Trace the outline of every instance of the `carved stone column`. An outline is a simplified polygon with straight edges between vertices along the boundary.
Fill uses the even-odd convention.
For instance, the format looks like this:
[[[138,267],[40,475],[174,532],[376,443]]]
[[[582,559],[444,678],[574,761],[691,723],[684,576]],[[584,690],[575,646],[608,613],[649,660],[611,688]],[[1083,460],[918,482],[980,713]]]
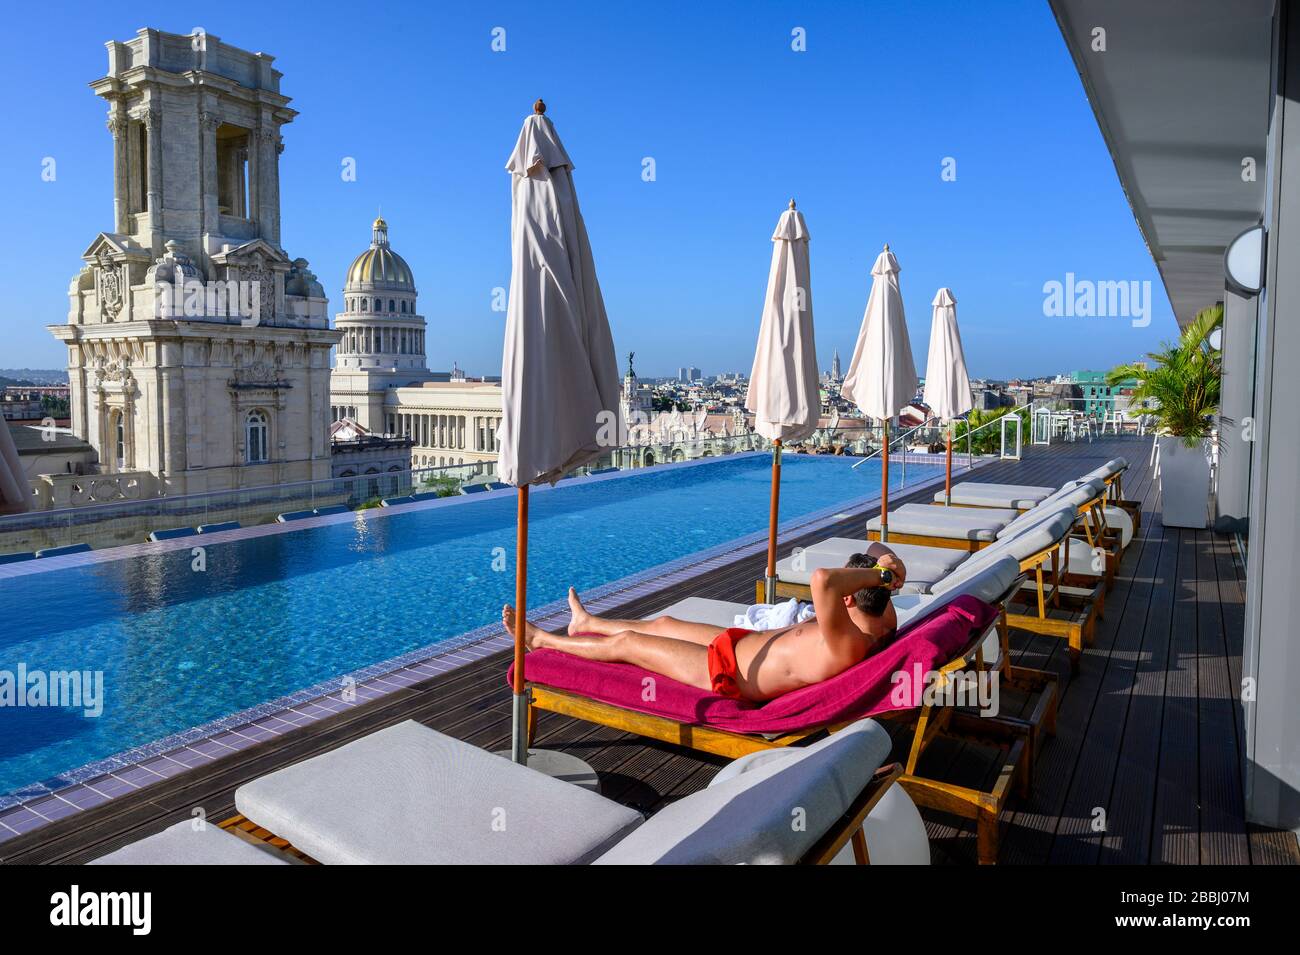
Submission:
[[[216,234],[220,232],[218,207],[219,195],[216,132],[221,123],[220,117],[214,112],[204,110],[199,112],[200,140],[200,176],[201,232],[205,234]]]
[[[242,175],[246,175],[244,186],[247,199],[247,211],[239,213],[256,222],[260,218],[261,184],[262,178],[259,166],[260,150],[258,144],[258,135],[256,130],[251,130],[248,135],[241,153],[239,167]]]
[[[242,198],[246,204],[246,208],[232,208],[231,214],[238,217],[255,218],[256,171],[248,162],[250,151],[247,146],[237,147],[235,154],[235,162],[231,173],[233,180],[231,195],[237,202]],[[248,166],[248,176],[244,173]]]
[[[152,229],[155,235],[161,235],[164,228],[163,217],[162,120],[162,109],[158,106],[151,106],[142,117],[146,126],[147,138],[147,205]],[[161,247],[154,249],[154,254],[161,254]]]
[[[284,149],[283,140],[276,129],[273,127],[265,131],[269,137],[269,147],[267,151],[266,186],[266,207],[265,220],[266,238],[278,246],[280,242],[280,200],[278,167],[279,157]]]
[[[128,133],[128,121],[124,110],[119,103],[115,102],[110,110],[107,126],[114,139],[113,162],[114,208],[114,230],[120,234],[130,233],[129,217],[130,213],[129,186]]]

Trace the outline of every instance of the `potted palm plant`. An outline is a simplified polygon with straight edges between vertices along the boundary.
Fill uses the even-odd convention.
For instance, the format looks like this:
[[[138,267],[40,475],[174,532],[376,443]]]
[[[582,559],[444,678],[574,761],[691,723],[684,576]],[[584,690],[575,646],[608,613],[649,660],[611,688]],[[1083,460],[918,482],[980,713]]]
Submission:
[[[1166,343],[1160,351],[1149,354],[1149,365],[1120,365],[1107,375],[1112,387],[1128,377],[1140,381],[1132,396],[1133,403],[1143,405],[1156,421],[1159,446],[1162,523],[1168,527],[1204,528],[1207,524],[1210,483],[1209,444],[1219,406],[1222,374],[1221,351],[1211,345],[1211,333],[1222,327],[1224,307],[1220,304],[1201,310],[1174,343]]]

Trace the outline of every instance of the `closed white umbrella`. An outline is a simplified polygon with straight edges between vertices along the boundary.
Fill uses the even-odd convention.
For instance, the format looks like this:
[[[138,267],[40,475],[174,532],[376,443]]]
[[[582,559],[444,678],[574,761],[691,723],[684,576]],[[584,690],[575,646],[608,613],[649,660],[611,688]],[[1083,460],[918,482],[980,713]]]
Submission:
[[[746,399],[746,408],[755,414],[755,430],[774,443],[769,522],[769,538],[765,596],[768,603],[775,602],[776,549],[782,444],[806,439],[816,431],[820,417],[820,399],[810,290],[809,235],[804,219],[791,198],[788,210],[782,213],[772,237],[773,250],[756,351]]]
[[[938,290],[932,303],[933,313],[924,390],[926,403],[935,417],[948,423],[946,447],[945,504],[951,505],[952,421],[974,408],[974,396],[971,388],[956,316],[956,300],[949,288],[943,287]]]
[[[518,487],[518,530],[512,758],[527,763],[524,664],[524,628],[526,613],[528,490],[531,483],[553,483],[566,473],[619,446],[624,428],[619,418],[619,382],[612,337],[571,175],[573,166],[546,112],[541,99],[525,121],[507,167],[512,179],[512,265],[502,369],[503,410],[499,472],[503,480]]]
[[[887,540],[888,505],[889,423],[914,398],[918,380],[913,361],[898,278],[900,268],[887,243],[872,267],[873,280],[869,298],[852,359],[841,391],[844,396],[855,403],[866,416],[882,420],[884,433],[881,506],[881,540]]]

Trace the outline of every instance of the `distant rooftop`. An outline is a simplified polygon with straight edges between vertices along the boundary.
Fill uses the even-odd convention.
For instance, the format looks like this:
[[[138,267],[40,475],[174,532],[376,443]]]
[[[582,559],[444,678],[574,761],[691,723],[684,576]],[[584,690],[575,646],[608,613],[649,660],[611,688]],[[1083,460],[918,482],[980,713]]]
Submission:
[[[92,450],[90,445],[67,430],[59,428],[47,429],[37,424],[29,424],[9,422],[10,431],[19,455],[33,455],[53,452],[84,451]]]

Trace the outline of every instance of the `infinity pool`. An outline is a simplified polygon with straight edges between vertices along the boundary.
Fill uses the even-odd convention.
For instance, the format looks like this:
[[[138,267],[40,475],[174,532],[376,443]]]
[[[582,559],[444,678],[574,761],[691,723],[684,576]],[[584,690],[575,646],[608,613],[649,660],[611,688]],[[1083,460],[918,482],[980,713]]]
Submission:
[[[54,786],[74,768],[494,622],[514,593],[515,499],[511,493],[319,526],[208,546],[206,571],[192,570],[189,548],[0,580],[0,680],[19,671],[103,671],[103,714],[88,718],[81,709],[0,706],[0,794],[39,782]],[[562,597],[570,584],[584,591],[766,528],[771,459],[761,453],[563,484],[531,497],[529,601],[534,608]],[[878,461],[850,469],[854,459],[789,455],[784,459],[781,510],[783,521],[870,495],[881,486]],[[909,486],[935,474],[931,468],[910,465]]]

